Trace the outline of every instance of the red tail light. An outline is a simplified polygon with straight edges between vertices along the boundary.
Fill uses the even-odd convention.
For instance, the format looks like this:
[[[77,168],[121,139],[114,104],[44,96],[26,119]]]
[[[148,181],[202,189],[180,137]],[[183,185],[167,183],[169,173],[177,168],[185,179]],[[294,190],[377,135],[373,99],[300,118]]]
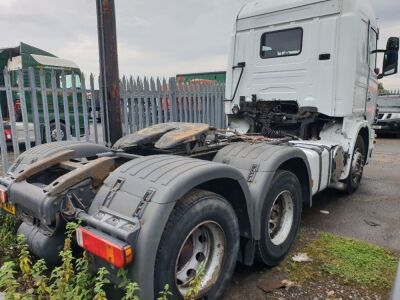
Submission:
[[[11,129],[5,129],[4,132],[5,137],[6,141],[11,141],[12,139],[12,133]]]
[[[127,244],[117,240],[111,237],[108,237],[101,233],[93,229],[85,228],[81,227],[76,230],[77,240],[78,244],[87,251],[91,253],[113,265],[118,268],[122,268],[129,264],[133,261],[133,251],[131,246]]]

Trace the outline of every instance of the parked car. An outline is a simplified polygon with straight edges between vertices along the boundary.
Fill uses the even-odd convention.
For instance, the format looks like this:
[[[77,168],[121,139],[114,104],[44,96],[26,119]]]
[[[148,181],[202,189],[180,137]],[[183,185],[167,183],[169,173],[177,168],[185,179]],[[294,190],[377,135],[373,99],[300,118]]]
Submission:
[[[378,97],[377,104],[377,119],[374,128],[379,135],[381,133],[386,134],[393,134],[400,135],[400,95],[383,95]]]

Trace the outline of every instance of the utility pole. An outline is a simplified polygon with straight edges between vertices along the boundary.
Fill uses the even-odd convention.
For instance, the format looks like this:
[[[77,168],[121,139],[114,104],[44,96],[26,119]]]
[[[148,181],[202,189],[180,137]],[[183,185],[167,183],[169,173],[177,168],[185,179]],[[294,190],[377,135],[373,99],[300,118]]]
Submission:
[[[113,144],[122,137],[121,105],[120,96],[119,71],[118,62],[117,39],[116,28],[115,5],[114,0],[96,0],[99,50],[100,68],[100,87],[103,97],[103,105],[105,113],[105,117],[103,129],[105,138],[107,145]]]

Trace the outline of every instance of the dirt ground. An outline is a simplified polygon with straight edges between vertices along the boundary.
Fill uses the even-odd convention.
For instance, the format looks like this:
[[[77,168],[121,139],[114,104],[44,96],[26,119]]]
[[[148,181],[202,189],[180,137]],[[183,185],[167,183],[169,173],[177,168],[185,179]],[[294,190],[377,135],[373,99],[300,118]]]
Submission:
[[[400,255],[400,139],[379,139],[371,162],[365,169],[364,176],[361,187],[354,195],[346,196],[334,191],[325,191],[313,199],[314,203],[312,208],[304,208],[300,235],[292,252],[293,254],[321,231],[330,232],[343,236],[351,237],[379,245]],[[249,268],[238,264],[233,281],[224,298],[225,300],[264,299],[302,299],[306,300],[323,299],[385,299],[381,294],[368,291],[363,288],[356,288],[341,284],[334,278],[328,278],[323,282],[310,282],[300,287],[292,288],[288,290],[282,289],[278,290],[273,293],[265,293],[258,287],[276,278],[285,280],[285,274],[280,267],[269,269],[257,266]],[[329,215],[322,214],[321,210],[329,211]]]

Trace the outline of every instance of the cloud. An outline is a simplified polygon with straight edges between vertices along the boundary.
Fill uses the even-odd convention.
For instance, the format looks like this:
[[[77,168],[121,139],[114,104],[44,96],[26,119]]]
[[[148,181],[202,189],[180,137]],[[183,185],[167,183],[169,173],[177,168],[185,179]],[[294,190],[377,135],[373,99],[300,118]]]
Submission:
[[[230,38],[234,21],[238,11],[247,0],[116,0],[120,70],[121,74],[173,76],[177,73],[211,71],[226,69]],[[98,72],[97,30],[95,0],[42,0],[38,1],[26,0],[0,0],[0,27],[7,30],[2,30],[1,46],[17,45],[21,40],[67,59],[71,59],[79,65],[85,73]],[[381,28],[381,45],[384,46],[386,37],[391,35],[400,36],[398,13],[400,9],[400,1],[388,0],[370,0],[375,7]],[[400,76],[393,76],[384,80],[384,85],[390,87],[400,86]]]

